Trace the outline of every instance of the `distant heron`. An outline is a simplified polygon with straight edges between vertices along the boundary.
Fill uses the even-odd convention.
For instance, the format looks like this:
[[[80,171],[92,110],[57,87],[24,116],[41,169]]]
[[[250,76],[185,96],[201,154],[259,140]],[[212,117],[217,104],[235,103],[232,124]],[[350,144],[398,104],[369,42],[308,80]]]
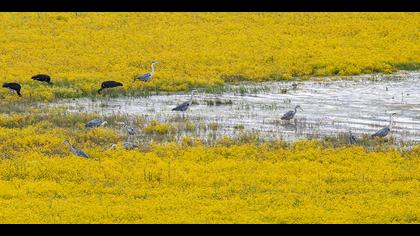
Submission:
[[[171,110],[173,111],[186,111],[192,104],[194,94],[196,91],[197,90],[192,90],[190,100],[181,104],[176,107]]]
[[[289,120],[293,119],[295,115],[297,112],[297,108],[298,108],[302,111],[304,110],[299,106],[301,105],[297,105],[294,109],[294,112],[293,110],[289,111],[282,116],[281,119],[282,120]]]
[[[126,141],[122,141],[122,146],[127,150],[134,149],[132,148],[138,147],[137,145],[132,142]],[[112,144],[110,148],[108,149],[112,150],[115,150],[117,148],[117,144]]]
[[[98,90],[98,94],[101,94],[101,91],[104,89],[114,88],[116,87],[123,86],[123,84],[119,82],[113,81],[106,81],[101,84],[101,88]]]
[[[390,116],[390,121],[389,125],[385,127],[373,134],[372,133],[372,137],[383,137],[387,136],[390,132],[393,124],[393,117],[398,114],[396,113],[392,113]]]
[[[52,85],[51,78],[49,75],[43,74],[37,74],[39,75],[35,75],[30,78],[37,81],[38,81],[47,83],[51,85]]]
[[[352,145],[357,143],[357,140],[355,136],[353,135],[351,130],[349,130],[349,144],[351,144]]]
[[[155,71],[155,64],[159,64],[158,63],[157,61],[153,61],[151,65],[151,70],[152,68],[151,72],[138,76],[134,78],[134,82],[135,80],[139,80],[142,81],[147,82],[152,79]]]
[[[4,83],[2,87],[4,88],[8,88],[10,91],[15,92],[16,92],[19,97],[21,97],[22,96],[20,92],[21,90],[21,85],[18,83]]]
[[[66,143],[70,145],[70,151],[75,155],[80,157],[89,158],[89,157],[85,152],[80,149],[73,147],[73,145],[67,140],[65,140],[64,143]]]
[[[132,127],[125,124],[124,124],[123,128],[125,128],[126,129],[128,134],[131,135],[135,135],[136,133],[135,129]]]
[[[94,128],[102,126],[108,123],[109,122],[99,119],[96,119],[92,120],[86,123],[85,126],[87,128]]]
[[[127,150],[134,149],[132,148],[138,147],[137,145],[132,142],[128,141],[123,141],[122,143],[123,147]]]

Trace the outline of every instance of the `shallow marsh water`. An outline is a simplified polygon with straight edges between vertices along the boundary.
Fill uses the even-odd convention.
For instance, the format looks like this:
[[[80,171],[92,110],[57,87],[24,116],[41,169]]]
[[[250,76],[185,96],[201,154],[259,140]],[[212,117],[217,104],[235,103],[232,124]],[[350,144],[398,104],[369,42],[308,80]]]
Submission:
[[[94,100],[86,98],[73,100],[64,100],[49,104],[40,104],[38,106],[63,107],[70,112],[77,112],[96,113],[100,116],[123,114],[129,117],[139,116],[147,120],[155,119],[164,122],[183,122],[182,117],[186,118],[197,125],[202,124],[218,123],[217,131],[211,130],[199,131],[194,134],[205,139],[210,134],[218,136],[226,135],[233,136],[242,131],[257,132],[262,139],[269,140],[280,138],[291,140],[332,136],[351,130],[357,136],[364,134],[371,134],[389,124],[389,114],[396,112],[395,124],[392,130],[392,134],[397,140],[411,142],[420,143],[420,72],[409,72],[390,75],[376,76],[373,80],[371,75],[354,76],[349,80],[333,80],[326,78],[318,80],[290,82],[243,83],[239,85],[227,86],[226,91],[220,94],[197,93],[194,99],[194,104],[185,114],[171,111],[173,107],[189,99],[189,94],[160,95],[135,98],[131,97],[107,98]],[[298,111],[295,121],[286,122],[279,120],[282,115],[296,106],[300,105],[304,111]],[[293,88],[292,83],[297,83],[297,87]]]

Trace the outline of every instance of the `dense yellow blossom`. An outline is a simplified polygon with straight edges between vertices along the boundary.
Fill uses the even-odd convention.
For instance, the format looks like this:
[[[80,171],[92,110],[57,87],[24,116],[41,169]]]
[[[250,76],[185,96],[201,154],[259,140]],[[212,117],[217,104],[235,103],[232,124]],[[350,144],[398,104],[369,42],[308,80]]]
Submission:
[[[237,143],[224,140],[217,145],[207,146],[186,137],[181,143],[171,142],[151,143],[147,149],[124,150],[121,145],[122,139],[113,126],[86,131],[82,125],[86,116],[70,116],[65,120],[53,117],[53,111],[44,119],[34,110],[31,115],[0,115],[0,223],[7,223],[404,223],[420,223],[420,146],[404,152],[393,149],[367,151],[361,146],[333,148],[318,141],[302,141],[289,144],[280,141],[265,143]],[[63,140],[69,140],[90,155],[91,159],[75,158]],[[143,127],[156,135],[166,133],[158,131],[165,125],[152,121]],[[118,143],[116,149],[110,149],[110,143]]]
[[[289,79],[294,76],[315,75],[346,75],[376,72],[388,73],[398,68],[419,68],[420,58],[420,13],[414,13],[82,13],[77,15],[73,13],[1,13],[0,35],[0,63],[1,81],[17,81],[23,83],[23,95],[26,100],[51,100],[58,97],[93,96],[103,80],[116,80],[125,83],[124,90],[133,95],[145,90],[156,90],[178,91],[200,86],[213,86],[239,80]],[[138,81],[133,83],[133,76],[149,72],[151,60],[158,60],[155,78],[145,85]],[[30,81],[31,76],[40,73],[51,74],[55,83],[53,87]],[[19,99],[2,90],[0,96],[13,101]]]
[[[123,143],[127,138],[121,130],[121,124],[127,118],[118,115],[107,117],[108,126],[85,130],[84,123],[100,115],[68,113],[62,110],[31,108],[29,101],[50,101],[58,98],[95,96],[102,80],[116,80],[126,85],[113,93],[106,90],[105,95],[116,96],[123,91],[135,96],[159,90],[178,91],[203,86],[216,86],[243,80],[280,80],[306,76],[343,75],[378,72],[388,73],[398,69],[418,69],[420,64],[420,13],[80,13],[0,13],[0,71],[3,75],[0,82],[20,82],[23,86],[22,99],[4,89],[0,89],[0,223],[420,223],[420,146],[394,146],[394,139],[361,139],[359,145],[348,146],[344,138],[286,143],[282,141],[260,142],[256,134],[243,132],[237,137],[203,140],[187,134],[200,129],[218,130],[219,123],[195,123],[185,119],[170,124],[136,118],[134,124],[139,133],[135,138],[137,148],[124,150]],[[133,76],[148,72],[151,60],[158,60],[155,77],[146,84],[133,80]],[[53,86],[30,80],[31,75],[47,72],[53,77]],[[66,139],[90,155],[89,159],[75,157],[70,151]]]

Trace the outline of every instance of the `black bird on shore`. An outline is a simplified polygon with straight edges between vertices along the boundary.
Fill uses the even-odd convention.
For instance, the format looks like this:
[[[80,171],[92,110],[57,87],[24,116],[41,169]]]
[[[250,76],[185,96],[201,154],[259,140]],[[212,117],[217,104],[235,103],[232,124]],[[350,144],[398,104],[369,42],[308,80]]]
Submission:
[[[31,77],[31,79],[36,80],[42,82],[48,83],[48,84],[52,85],[51,78],[49,75],[43,74],[37,74],[39,75],[35,75]]]
[[[5,88],[7,88],[12,91],[17,93],[20,98],[22,96],[20,92],[21,90],[21,85],[17,83],[4,83],[2,87]]]
[[[119,82],[113,81],[106,81],[102,83],[101,87],[98,91],[98,94],[101,94],[101,91],[104,89],[114,88],[116,87],[123,86],[123,84]]]

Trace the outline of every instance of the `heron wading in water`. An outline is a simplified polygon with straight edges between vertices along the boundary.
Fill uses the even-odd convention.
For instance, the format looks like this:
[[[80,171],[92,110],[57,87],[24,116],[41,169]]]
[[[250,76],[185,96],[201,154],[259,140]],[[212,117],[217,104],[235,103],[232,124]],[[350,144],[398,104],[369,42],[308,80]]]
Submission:
[[[304,110],[299,106],[301,105],[296,105],[298,106],[295,106],[294,110],[289,111],[282,116],[281,119],[281,120],[285,120],[289,121],[289,120],[293,119],[297,112],[298,107],[302,112]]]
[[[181,104],[171,110],[174,111],[183,111],[183,112],[187,110],[192,104],[194,94],[198,91],[196,90],[192,90],[190,100]]]
[[[79,157],[89,158],[89,157],[85,152],[80,149],[76,148],[67,140],[66,140],[63,142],[70,145],[70,151],[75,155]]]
[[[153,61],[151,65],[151,70],[152,68],[151,72],[138,76],[134,78],[134,81],[138,80],[142,81],[147,82],[153,78],[155,71],[155,64],[159,64],[158,63],[157,61]]]
[[[389,125],[383,128],[370,136],[374,137],[383,137],[387,136],[390,132],[393,125],[393,117],[398,114],[396,113],[392,113],[390,116],[390,120]]]

